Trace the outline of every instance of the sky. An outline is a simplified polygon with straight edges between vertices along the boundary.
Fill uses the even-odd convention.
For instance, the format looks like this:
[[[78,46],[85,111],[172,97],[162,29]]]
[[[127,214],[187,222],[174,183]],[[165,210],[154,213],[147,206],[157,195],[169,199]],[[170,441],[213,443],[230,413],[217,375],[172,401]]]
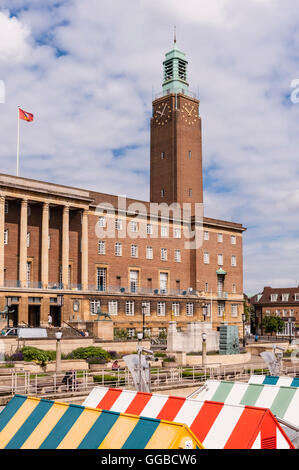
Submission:
[[[0,0],[0,79],[5,83],[5,102],[0,104],[0,173],[16,174],[17,106],[34,114],[34,123],[20,122],[21,176],[145,200],[149,200],[149,131],[152,95],[162,90],[162,64],[165,54],[172,48],[174,24],[177,32],[177,46],[188,55],[190,91],[199,92],[203,134],[204,198],[206,216],[242,223],[247,229],[244,235],[244,291],[249,294],[261,291],[264,286],[283,287],[299,285],[299,160],[299,91],[299,10],[294,0],[268,0],[158,0],[114,0],[110,2],[98,0]]]

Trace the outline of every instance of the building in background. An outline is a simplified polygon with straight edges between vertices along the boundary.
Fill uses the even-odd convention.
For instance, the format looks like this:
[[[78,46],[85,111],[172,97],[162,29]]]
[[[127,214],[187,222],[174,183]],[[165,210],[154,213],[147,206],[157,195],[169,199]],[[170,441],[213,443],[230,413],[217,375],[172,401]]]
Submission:
[[[125,330],[130,337],[143,327],[145,334],[153,336],[166,334],[169,320],[175,320],[182,330],[189,321],[211,321],[215,329],[224,321],[238,325],[242,335],[243,291],[243,267],[242,236],[245,229],[241,224],[198,216],[198,206],[202,210],[203,198],[201,118],[199,114],[199,100],[189,90],[187,79],[187,59],[175,44],[164,60],[164,79],[162,93],[154,99],[151,125],[150,202],[127,199],[120,202],[118,196],[2,174],[0,180],[0,309],[8,303],[13,312],[10,316],[10,324],[46,325],[49,312],[56,326],[64,325],[62,321],[95,320],[98,307],[110,314],[116,328]],[[171,211],[168,216],[152,209],[164,203],[189,206],[190,219]],[[186,249],[185,232],[200,232],[200,245]],[[105,236],[106,228],[110,230],[110,237]],[[60,301],[61,293],[64,297],[63,307]]]
[[[285,323],[285,327],[283,332],[277,334],[288,336],[294,336],[296,332],[296,326],[298,325],[299,317],[299,287],[279,288],[273,288],[268,286],[263,288],[263,292],[255,295],[250,298],[250,302],[255,311],[255,324],[259,326],[257,331],[260,335],[264,333],[262,325],[263,319],[268,316],[273,316],[280,317]]]

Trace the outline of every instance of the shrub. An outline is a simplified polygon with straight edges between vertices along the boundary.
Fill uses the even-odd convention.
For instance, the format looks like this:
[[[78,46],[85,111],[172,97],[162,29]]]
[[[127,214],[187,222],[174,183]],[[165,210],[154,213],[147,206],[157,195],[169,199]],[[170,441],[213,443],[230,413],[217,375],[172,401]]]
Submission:
[[[70,359],[87,359],[90,357],[100,357],[107,360],[107,361],[110,360],[110,354],[106,351],[100,347],[91,346],[89,347],[84,347],[86,348],[81,347],[74,350],[69,354],[66,357]]]
[[[89,364],[105,364],[109,361],[108,360],[102,357],[93,357],[91,356],[87,358],[88,365]]]
[[[27,346],[23,348],[19,351],[21,352],[23,356],[23,360],[27,362],[35,362],[43,366],[44,366],[50,361],[55,360],[56,356],[56,352],[54,351],[47,351],[41,350],[37,348]]]
[[[161,358],[167,357],[167,354],[163,352],[156,352],[155,354],[154,352],[154,357],[163,357]]]
[[[22,352],[17,352],[13,354],[12,354],[9,359],[11,361],[24,361],[24,356]]]
[[[173,356],[169,356],[165,358],[164,357],[163,362],[176,362],[176,358]]]

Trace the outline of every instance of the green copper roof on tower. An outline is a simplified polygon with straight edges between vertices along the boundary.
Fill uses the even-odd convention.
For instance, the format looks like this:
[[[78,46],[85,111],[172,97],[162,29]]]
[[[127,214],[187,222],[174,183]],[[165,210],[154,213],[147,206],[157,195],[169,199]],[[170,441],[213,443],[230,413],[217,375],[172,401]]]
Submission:
[[[164,94],[173,93],[180,93],[187,94],[189,85],[187,81],[187,66],[188,62],[186,59],[186,55],[177,48],[176,39],[176,32],[174,38],[174,42],[172,50],[165,54],[165,61],[163,62],[164,76],[164,81],[162,87]]]

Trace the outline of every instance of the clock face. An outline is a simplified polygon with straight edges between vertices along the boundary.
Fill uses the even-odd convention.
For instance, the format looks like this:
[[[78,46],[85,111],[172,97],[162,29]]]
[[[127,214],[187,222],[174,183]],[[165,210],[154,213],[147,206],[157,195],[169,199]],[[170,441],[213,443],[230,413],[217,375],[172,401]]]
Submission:
[[[155,107],[154,114],[154,119],[155,123],[159,126],[163,126],[167,124],[170,120],[172,111],[170,105],[167,103],[160,103],[159,105]]]
[[[198,118],[198,115],[197,110],[195,105],[189,104],[183,104],[182,108],[181,109],[181,115],[184,121],[189,125],[193,125],[197,122]]]

